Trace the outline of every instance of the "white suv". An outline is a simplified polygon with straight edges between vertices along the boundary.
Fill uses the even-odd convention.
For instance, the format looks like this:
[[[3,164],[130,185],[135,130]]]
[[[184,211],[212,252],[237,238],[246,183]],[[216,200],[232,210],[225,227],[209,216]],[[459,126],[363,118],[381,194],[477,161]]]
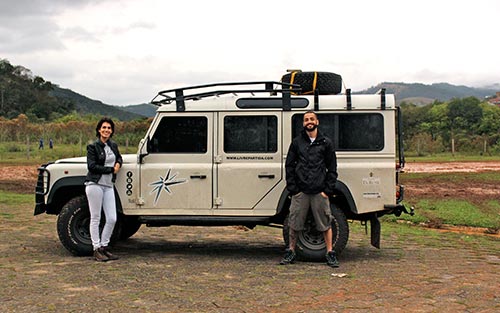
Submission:
[[[349,234],[348,220],[371,221],[371,244],[380,247],[380,225],[378,217],[388,214],[414,213],[399,202],[403,200],[403,187],[398,184],[398,175],[404,165],[401,137],[401,115],[393,95],[385,94],[385,90],[373,95],[352,95],[349,89],[340,95],[341,81],[332,73],[297,72],[283,76],[282,82],[245,82],[213,84],[161,91],[152,102],[159,105],[157,113],[139,146],[137,155],[123,155],[123,166],[117,177],[115,188],[119,217],[114,236],[114,240],[125,239],[133,235],[143,223],[149,226],[187,225],[204,226],[242,225],[252,228],[257,225],[283,226],[284,242],[288,241],[287,217],[290,201],[285,179],[285,159],[291,140],[302,128],[302,115],[308,110],[317,111],[321,131],[333,140],[337,153],[339,176],[331,203],[334,219],[332,223],[334,249],[339,253],[346,247]],[[89,215],[84,189],[84,180],[87,169],[85,156],[56,161],[40,166],[36,194],[35,214],[59,214],[57,223],[58,235],[63,245],[75,255],[88,255],[92,250],[88,227]],[[322,234],[316,231],[313,218],[309,218],[305,229],[298,238],[297,254],[304,259],[319,260],[324,259],[325,247]]]

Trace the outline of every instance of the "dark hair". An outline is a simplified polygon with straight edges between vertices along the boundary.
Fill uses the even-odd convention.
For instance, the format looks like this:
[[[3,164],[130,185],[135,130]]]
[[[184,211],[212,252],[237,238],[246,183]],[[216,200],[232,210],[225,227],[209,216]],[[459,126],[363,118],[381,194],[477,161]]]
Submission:
[[[114,122],[110,119],[112,118],[107,117],[103,117],[98,123],[96,127],[96,137],[100,138],[100,135],[99,131],[103,124],[104,123],[106,122],[110,124],[112,132],[110,136],[110,139],[114,133],[114,129],[115,127]]]
[[[309,110],[307,111],[303,114],[303,116],[307,114],[314,114],[317,120],[318,117],[315,111],[311,110]]]

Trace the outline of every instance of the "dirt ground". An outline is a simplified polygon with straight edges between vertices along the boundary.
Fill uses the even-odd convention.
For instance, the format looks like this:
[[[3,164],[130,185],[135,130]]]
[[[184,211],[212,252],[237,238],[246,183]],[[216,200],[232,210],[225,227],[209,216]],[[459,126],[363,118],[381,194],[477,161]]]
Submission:
[[[395,226],[382,224],[382,248],[378,250],[369,245],[369,238],[358,223],[352,224],[350,240],[346,249],[340,257],[341,268],[332,269],[321,263],[299,262],[289,266],[278,266],[284,248],[280,229],[261,227],[251,230],[239,227],[194,227],[142,228],[129,240],[117,243],[114,249],[121,260],[104,263],[93,262],[90,257],[75,257],[69,254],[58,241],[56,229],[56,217],[47,215],[33,216],[33,204],[27,204],[14,207],[2,200],[0,196],[0,312],[124,312],[420,312],[500,312],[500,242],[498,237],[446,232],[416,227],[404,232],[394,232]],[[37,166],[0,166],[0,190],[33,194]],[[447,193],[454,197],[460,193],[456,190],[474,187],[450,185],[431,191]],[[496,197],[488,192],[493,186],[478,186],[477,196]],[[406,171],[422,171],[423,164],[408,164]],[[422,189],[409,184],[408,196]],[[481,170],[481,164],[476,164],[469,170]],[[436,164],[431,164],[428,170],[436,172]],[[461,170],[466,165],[457,163],[456,169]]]

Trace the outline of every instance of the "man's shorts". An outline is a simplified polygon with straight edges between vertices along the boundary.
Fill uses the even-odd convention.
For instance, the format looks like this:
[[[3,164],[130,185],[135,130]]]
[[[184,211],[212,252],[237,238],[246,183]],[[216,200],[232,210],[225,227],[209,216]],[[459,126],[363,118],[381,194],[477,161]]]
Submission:
[[[290,209],[289,222],[290,228],[296,231],[300,231],[304,229],[304,225],[308,214],[309,208],[311,208],[316,225],[316,229],[321,232],[328,230],[331,227],[332,217],[329,200],[330,199],[322,197],[321,193],[315,194],[305,194],[301,192],[292,197]]]

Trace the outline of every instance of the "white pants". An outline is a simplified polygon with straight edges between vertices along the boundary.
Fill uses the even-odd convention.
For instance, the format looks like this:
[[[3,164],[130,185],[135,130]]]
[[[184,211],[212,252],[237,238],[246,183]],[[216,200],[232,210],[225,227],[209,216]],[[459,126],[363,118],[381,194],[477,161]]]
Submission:
[[[93,248],[95,250],[103,246],[108,246],[117,218],[115,198],[113,187],[109,187],[95,184],[86,185],[86,193],[88,201],[90,213],[90,232]],[[102,232],[102,236],[100,236],[99,227],[102,211],[104,211],[106,222]]]

